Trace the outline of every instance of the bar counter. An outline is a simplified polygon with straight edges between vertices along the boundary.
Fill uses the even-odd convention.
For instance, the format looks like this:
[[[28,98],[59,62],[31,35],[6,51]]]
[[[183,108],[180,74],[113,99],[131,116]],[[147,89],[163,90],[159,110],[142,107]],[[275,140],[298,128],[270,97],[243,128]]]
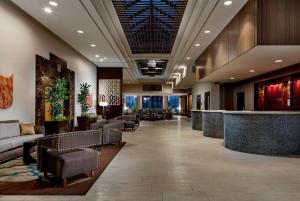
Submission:
[[[202,130],[202,110],[191,110],[192,122],[192,129],[197,130],[203,131]]]
[[[224,110],[203,110],[202,113],[203,114],[202,117],[203,135],[207,137],[220,138],[224,138],[224,133],[223,114]]]
[[[300,112],[266,111],[223,111],[224,119],[224,136],[225,147],[229,149],[241,152],[256,154],[271,155],[300,155]]]

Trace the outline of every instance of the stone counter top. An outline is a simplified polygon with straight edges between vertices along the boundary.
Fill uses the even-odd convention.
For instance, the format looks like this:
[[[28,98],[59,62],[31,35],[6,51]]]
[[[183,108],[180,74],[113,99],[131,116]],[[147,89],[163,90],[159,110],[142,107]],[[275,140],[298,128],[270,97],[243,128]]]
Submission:
[[[273,114],[284,115],[300,115],[300,110],[299,112],[295,111],[225,111],[222,113],[227,114],[250,114],[248,115],[255,114],[262,114],[267,115],[265,114],[270,114],[275,115]]]
[[[223,113],[227,111],[225,110],[202,110],[202,112],[209,113]]]

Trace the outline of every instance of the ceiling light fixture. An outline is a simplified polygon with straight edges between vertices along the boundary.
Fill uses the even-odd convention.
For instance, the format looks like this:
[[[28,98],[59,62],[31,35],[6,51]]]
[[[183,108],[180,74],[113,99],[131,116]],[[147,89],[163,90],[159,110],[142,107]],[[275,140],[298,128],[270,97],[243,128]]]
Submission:
[[[192,58],[190,57],[185,58],[188,60],[189,60]]]
[[[44,12],[48,13],[52,13],[52,9],[48,7],[46,7],[45,9],[44,7]]]
[[[83,34],[85,32],[81,30],[77,30],[77,31],[79,34]]]
[[[105,59],[100,59],[100,62],[103,62],[104,60]]]
[[[58,4],[58,3],[53,1],[49,1],[49,5],[53,6],[57,6]]]
[[[235,80],[235,78],[233,77],[229,78],[232,80]]]
[[[97,54],[94,56],[98,58],[100,56]]]
[[[206,30],[205,29],[204,33],[208,34],[212,32],[210,30]]]
[[[199,47],[201,45],[198,43],[194,45],[197,47]]]
[[[277,59],[279,60],[276,60],[273,62],[280,63],[284,61],[281,59]]]
[[[89,45],[92,47],[96,47],[96,45],[94,44]]]
[[[250,69],[249,71],[250,73],[254,73],[256,71],[254,69]]]
[[[108,58],[106,57],[102,58],[105,60]]]
[[[232,4],[232,1],[225,1],[224,4],[226,6],[228,6]]]

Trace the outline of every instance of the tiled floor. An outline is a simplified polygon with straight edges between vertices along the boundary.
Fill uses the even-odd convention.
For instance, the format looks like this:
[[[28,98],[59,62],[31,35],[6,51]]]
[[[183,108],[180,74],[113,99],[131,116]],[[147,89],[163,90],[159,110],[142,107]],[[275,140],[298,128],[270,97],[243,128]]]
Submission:
[[[300,158],[277,157],[253,155],[235,152],[224,148],[222,140],[203,137],[199,131],[193,131],[189,120],[182,118],[181,120],[149,122],[143,122],[138,130],[134,133],[126,133],[124,137],[127,144],[111,163],[86,196],[44,197],[19,196],[1,197],[0,200],[32,200],[55,200],[117,201],[300,201]]]

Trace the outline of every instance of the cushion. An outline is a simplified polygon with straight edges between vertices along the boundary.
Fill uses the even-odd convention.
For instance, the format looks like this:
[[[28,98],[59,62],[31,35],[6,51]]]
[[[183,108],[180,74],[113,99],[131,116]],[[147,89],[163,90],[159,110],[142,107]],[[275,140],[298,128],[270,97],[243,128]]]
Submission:
[[[34,124],[25,124],[21,123],[20,125],[21,131],[21,135],[34,135],[35,133],[35,131]]]
[[[23,146],[23,143],[26,142],[34,140],[38,138],[39,138],[44,136],[40,134],[38,135],[29,135],[19,136],[15,137],[7,138],[0,140],[0,153],[6,151],[22,146]]]
[[[0,139],[4,139],[6,138],[20,136],[20,130],[19,123],[15,122],[17,123],[8,123],[0,124]]]

